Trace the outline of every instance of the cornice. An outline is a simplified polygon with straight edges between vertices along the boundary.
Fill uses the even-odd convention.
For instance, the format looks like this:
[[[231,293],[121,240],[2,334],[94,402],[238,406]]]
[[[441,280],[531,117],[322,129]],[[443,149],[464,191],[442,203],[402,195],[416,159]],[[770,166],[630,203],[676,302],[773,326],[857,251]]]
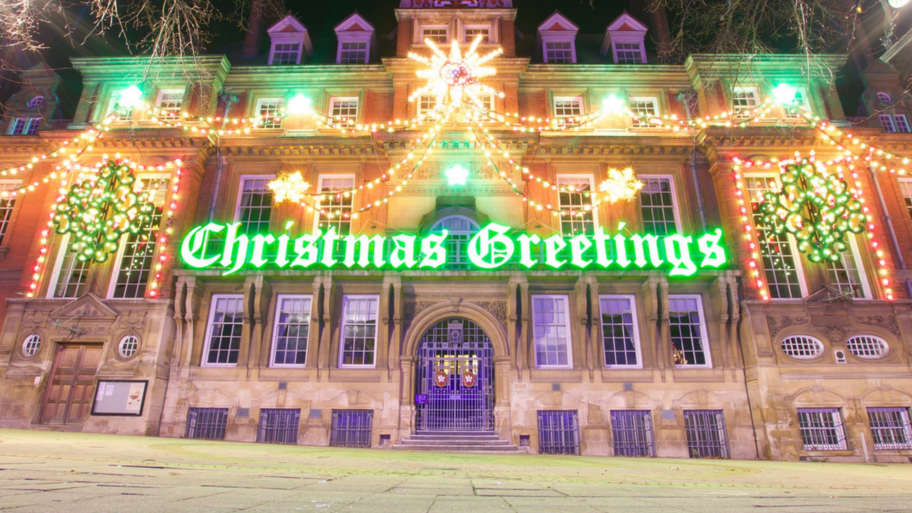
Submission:
[[[336,143],[316,144],[290,144],[262,145],[221,145],[222,155],[240,157],[250,156],[267,157],[302,157],[325,156],[374,156],[378,154],[377,150],[373,144],[364,142],[360,144],[356,142],[347,143],[341,141]]]

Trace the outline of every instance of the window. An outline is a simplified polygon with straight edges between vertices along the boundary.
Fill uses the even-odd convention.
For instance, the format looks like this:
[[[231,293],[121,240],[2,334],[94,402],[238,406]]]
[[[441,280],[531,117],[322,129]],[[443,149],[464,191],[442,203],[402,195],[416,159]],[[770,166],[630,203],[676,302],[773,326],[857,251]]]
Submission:
[[[760,105],[759,96],[755,87],[734,87],[732,94],[732,104],[733,118],[741,120],[748,119],[753,116],[752,110]]]
[[[256,234],[268,232],[271,218],[271,213],[273,202],[273,192],[267,185],[275,177],[242,177],[241,182],[236,216],[236,220],[242,224],[238,232],[252,236]]]
[[[683,414],[685,422],[685,431],[689,456],[691,458],[728,458],[727,439],[723,412],[719,410],[684,410]]]
[[[278,295],[277,301],[273,339],[271,366],[305,366],[308,346],[309,332],[312,303],[312,296],[306,295]]]
[[[355,97],[333,97],[330,101],[330,116],[336,119],[343,119],[349,121],[356,121],[358,117],[359,98]]]
[[[30,109],[37,109],[44,105],[45,101],[45,97],[42,95],[34,95],[27,103],[27,107]]]
[[[710,366],[710,360],[702,311],[701,296],[682,296],[669,295],[669,324],[674,363],[678,366]]]
[[[133,335],[129,335],[122,338],[118,345],[118,353],[121,358],[128,359],[135,355],[139,346],[139,339]]]
[[[89,268],[89,262],[78,260],[76,252],[69,246],[70,236],[68,233],[62,239],[58,256],[56,279],[52,282],[56,284],[51,291],[51,297],[56,298],[75,298],[79,297],[83,294],[88,280]]]
[[[583,115],[583,101],[582,97],[554,97],[554,116],[559,119],[568,118],[576,118]]]
[[[228,408],[190,408],[188,413],[187,428],[185,438],[192,439],[207,439],[222,440],[225,438],[228,413]]]
[[[40,118],[26,117],[16,118],[10,123],[9,135],[36,135],[40,120]]]
[[[476,96],[475,98],[471,98],[470,101],[479,108],[485,111],[489,111],[489,112],[494,110],[494,94],[482,93]],[[480,121],[484,122],[486,119],[481,117]]]
[[[905,115],[899,114],[894,116],[894,120],[897,132],[902,133],[908,133],[912,132],[908,121]]]
[[[571,336],[570,331],[568,299],[565,295],[548,296],[542,295],[532,295],[532,302],[535,357],[536,365],[541,368],[554,367],[563,367],[568,368],[572,366],[570,347]]]
[[[155,206],[150,223],[142,228],[139,233],[126,235],[121,240],[120,250],[114,274],[115,279],[109,296],[115,298],[141,298],[145,296],[150,276],[154,268],[154,258],[169,182],[169,178],[142,178],[137,181],[138,191],[145,195]]]
[[[899,179],[899,183],[900,187],[908,214],[912,219],[912,179]]]
[[[446,228],[448,236],[444,243],[447,254],[446,269],[467,269],[471,268],[467,252],[468,244],[471,239],[479,229],[479,225],[471,219],[463,216],[454,215],[445,217],[437,221],[431,228],[431,233],[440,233]]]
[[[259,99],[256,105],[256,112],[260,119],[257,128],[270,129],[281,128],[283,122],[282,118],[284,105],[284,100],[280,99]]]
[[[791,119],[802,119],[809,110],[809,106],[807,102],[806,95],[803,90],[796,90],[795,96],[791,103],[785,106],[785,117]]]
[[[781,345],[783,353],[791,357],[799,359],[810,359],[820,356],[823,352],[824,348],[822,342],[816,338],[805,336],[791,336],[782,340]]]
[[[297,444],[300,419],[300,409],[261,409],[260,413],[257,437],[257,442],[262,443]]]
[[[365,410],[333,410],[332,414],[330,446],[353,447],[360,447],[369,448],[371,445],[372,423],[372,417],[373,411]]]
[[[578,414],[576,410],[568,411],[538,411],[539,445],[539,454],[563,454],[578,455],[580,451],[580,439]]]
[[[763,216],[759,208],[761,202],[765,201],[764,194],[769,191],[779,189],[777,179],[771,176],[748,176],[746,180],[747,191],[750,198],[756,237],[759,243],[759,250],[769,292],[772,299],[794,299],[803,297],[803,285],[800,280],[800,271],[796,248],[792,238],[785,234],[776,234],[772,228],[763,224]]]
[[[846,443],[844,429],[839,409],[833,408],[811,409],[798,409],[799,425],[805,451],[832,450],[846,450]]]
[[[379,296],[373,295],[346,295],[343,299],[343,313],[341,335],[340,367],[373,367],[375,363],[378,312],[379,308]]]
[[[482,37],[480,44],[486,44],[490,43],[490,27],[486,26],[467,26],[465,29],[465,43],[473,43],[478,36]]]
[[[673,178],[645,178],[641,175],[640,180],[644,184],[640,191],[641,212],[644,230],[646,233],[663,236],[672,235],[678,231],[677,226],[676,201],[674,195]]]
[[[238,359],[243,323],[243,294],[218,294],[212,296],[212,306],[210,311],[207,341],[202,364],[206,366],[236,366]]]
[[[642,44],[640,43],[621,43],[614,43],[614,55],[615,63],[629,63],[636,64],[645,63],[645,59]]]
[[[300,55],[301,45],[298,43],[274,43],[272,49],[269,64],[274,65],[294,65],[300,63]]]
[[[610,415],[614,452],[614,456],[643,457],[649,457],[654,456],[654,440],[651,413],[650,411],[624,410],[611,410]]]
[[[4,191],[10,193],[5,197],[0,197],[0,246],[4,241],[8,230],[12,215],[16,202],[16,193],[20,187],[21,183],[17,181],[0,181],[0,191]]]
[[[175,120],[180,118],[184,95],[184,89],[179,90],[166,90],[160,91],[156,103],[157,110],[156,114],[160,119],[169,120]]]
[[[877,99],[884,105],[890,105],[893,103],[892,96],[885,92],[877,92],[876,95]]]
[[[350,234],[351,230],[351,217],[353,210],[353,196],[350,192],[354,187],[354,176],[338,176],[326,175],[319,178],[319,190],[322,195],[319,199],[319,207],[329,214],[325,216],[317,216],[318,228],[325,231],[332,227],[336,228],[336,233],[342,236]]]
[[[445,26],[426,26],[422,28],[422,41],[428,39],[437,44],[447,43],[448,39],[448,28]]]
[[[908,408],[867,408],[874,444],[875,450],[889,450],[912,449],[912,428]]]
[[[888,114],[880,114],[879,117],[883,132],[896,132],[896,128],[893,121],[893,117]]]
[[[848,297],[863,298],[868,297],[864,283],[862,272],[857,264],[858,260],[856,257],[856,245],[854,241],[853,236],[849,233],[849,247],[843,252],[839,261],[837,262],[826,261],[826,274],[829,284]]]
[[[545,63],[552,63],[556,64],[563,63],[574,63],[575,61],[574,42],[545,42]]]
[[[368,44],[365,40],[360,42],[340,42],[340,46],[338,63],[343,64],[363,64],[368,62]]]
[[[870,335],[858,335],[848,339],[846,346],[850,353],[857,357],[867,359],[874,359],[883,357],[888,352],[888,345],[884,339]]]
[[[640,367],[638,329],[636,323],[636,314],[633,296],[600,296],[601,323],[605,364],[607,368],[626,366]]]
[[[36,355],[40,348],[41,343],[41,339],[40,335],[36,334],[32,334],[27,336],[23,342],[21,350],[24,358],[30,358]]]
[[[420,95],[417,100],[417,116],[419,120],[428,119],[435,119],[437,116],[437,108],[438,106],[437,97],[433,95]]]
[[[659,117],[658,100],[655,98],[631,97],[628,102],[630,110],[636,117],[632,121],[633,128],[648,128],[653,126],[652,119]]]
[[[595,211],[592,207],[592,176],[577,176],[557,175],[558,188],[559,207],[562,214],[560,218],[561,224],[561,232],[564,238],[581,234],[593,235],[595,224]]]

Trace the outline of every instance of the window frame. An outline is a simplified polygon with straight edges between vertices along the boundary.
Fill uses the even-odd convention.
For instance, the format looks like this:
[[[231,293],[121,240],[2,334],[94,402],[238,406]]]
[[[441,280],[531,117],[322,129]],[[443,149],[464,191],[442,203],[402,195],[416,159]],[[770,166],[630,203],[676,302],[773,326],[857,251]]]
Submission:
[[[448,44],[451,40],[450,32],[450,28],[449,24],[421,24],[420,29],[420,39],[419,44],[425,44],[425,39],[429,38],[424,34],[428,30],[438,30],[443,29],[445,33],[445,40],[441,42],[441,41],[432,40],[435,44],[439,45],[444,44]]]
[[[783,118],[788,121],[802,121],[806,118],[800,114],[801,110],[795,107],[802,107],[811,115],[813,115],[807,89],[803,87],[795,87],[795,93],[796,95],[792,105],[783,105]],[[790,113],[790,109],[795,109],[795,114]]]
[[[617,40],[612,37],[611,45],[612,49],[613,61],[616,64],[647,64],[647,57],[646,57],[644,40]],[[640,58],[640,62],[631,62],[627,61],[621,62],[618,59],[618,51],[617,44],[630,45],[634,44],[638,46]],[[625,51],[635,51],[632,49],[622,49]]]
[[[583,94],[569,96],[559,95],[553,96],[551,101],[552,109],[551,109],[553,118],[558,119],[568,119],[574,117],[581,117],[586,115],[585,99]],[[575,116],[557,115],[557,104],[559,101],[564,102],[572,101],[578,105],[580,113]]]
[[[893,124],[896,130],[896,133],[912,133],[912,127],[910,127],[908,119],[905,114],[893,114]]]
[[[601,347],[602,361],[602,368],[607,369],[642,369],[643,365],[639,327],[636,300],[636,296],[632,294],[601,294],[598,296],[599,304],[599,332],[602,343]],[[633,339],[637,363],[633,365],[628,364],[624,365],[614,364],[608,365],[605,356],[604,323],[604,312],[602,308],[602,300],[611,300],[613,299],[627,299],[630,303],[630,311],[633,318],[632,323]]]
[[[201,355],[200,367],[231,368],[237,368],[241,359],[236,363],[209,363],[208,360],[211,344],[211,339],[214,326],[213,321],[216,307],[218,303],[217,299],[226,298],[241,298],[241,312],[243,316],[243,305],[245,294],[229,293],[217,293],[211,295],[210,300],[209,314],[206,323],[206,327],[203,351]],[[243,344],[243,335],[242,333],[240,343]],[[237,355],[240,356],[240,348]]]
[[[377,367],[379,356],[379,338],[381,327],[381,294],[344,294],[342,298],[342,304],[341,313],[339,321],[338,355],[337,364],[339,369],[372,369]],[[345,340],[346,314],[349,301],[354,299],[375,299],[377,303],[376,318],[376,327],[374,337],[373,360],[372,364],[344,364]]]
[[[312,319],[314,304],[314,299],[313,294],[277,294],[275,305],[271,344],[270,345],[269,362],[268,366],[271,368],[307,368],[307,360],[310,355],[310,349],[313,324]],[[308,326],[307,345],[305,349],[305,364],[277,364],[275,360],[280,322],[280,314],[282,310],[281,306],[284,299],[310,299],[310,309],[307,313],[307,322]]]
[[[894,120],[892,115],[887,113],[882,113],[878,116],[880,123],[883,132],[888,133],[896,133],[896,128]],[[885,122],[885,121],[889,122],[889,129]]]
[[[174,115],[162,116],[156,116],[157,118],[168,121],[177,120],[181,119],[181,113],[183,112],[184,104],[186,97],[186,88],[160,88],[156,96],[155,107],[158,111],[162,111],[161,103],[165,95],[172,94],[181,94],[180,106],[177,111],[166,110],[166,112],[174,112]]]
[[[845,427],[845,419],[843,418],[842,409],[838,407],[834,408],[828,407],[821,408],[817,407],[808,408],[804,407],[796,407],[796,414],[798,418],[799,435],[802,441],[802,450],[809,452],[838,451],[844,451],[848,450],[848,434]],[[835,430],[840,443],[836,445],[829,444],[815,445],[808,446],[803,432],[807,429],[814,433],[822,433],[826,430],[831,429]],[[810,414],[827,414],[831,416],[831,420],[834,425],[832,428],[810,426],[804,427],[801,422],[801,413]]]
[[[682,224],[681,213],[677,196],[677,192],[675,182],[675,175],[671,174],[642,174],[637,177],[644,180],[655,179],[668,179],[672,201],[672,207],[674,218],[675,229],[677,233],[683,233]],[[642,226],[645,228],[645,221],[643,216],[642,193],[642,188],[637,197],[639,204],[638,212]]]
[[[258,118],[261,114],[262,104],[269,102],[276,102],[278,105],[277,110],[281,111],[285,106],[285,98],[281,97],[274,96],[266,97],[256,98],[255,104],[254,117]],[[259,130],[279,130],[284,129],[284,118],[280,118],[279,126],[255,126],[254,129]],[[270,121],[270,125],[275,122]]]
[[[750,93],[754,103],[748,110],[751,110],[761,106],[761,98],[758,87],[753,85],[748,85],[744,86],[732,86],[731,91],[730,103],[732,110],[732,120],[741,120],[748,119],[748,117],[744,115],[736,115],[735,101],[736,95]]]
[[[350,39],[338,40],[336,62],[338,64],[369,64],[371,46],[370,43],[370,38],[361,38],[355,39]],[[346,62],[342,62],[342,56],[343,52],[361,52],[361,49],[354,50],[350,49],[343,49],[344,44],[364,44],[365,48],[363,49],[364,57],[362,61]]]
[[[470,23],[462,26],[462,40],[467,44],[471,44],[474,40],[474,38],[470,39],[468,35],[469,30],[487,30],[487,41],[482,40],[479,45],[493,44],[493,28],[491,24]]]
[[[268,181],[275,180],[276,175],[266,174],[262,175],[256,174],[243,174],[239,176],[237,193],[235,199],[235,206],[232,218],[235,223],[240,222],[241,202],[244,192],[244,183],[248,180],[264,180]],[[274,220],[272,216],[273,210],[273,204],[270,207],[270,214],[269,227],[273,224]],[[241,226],[245,228],[244,232],[246,235],[246,227]]]
[[[270,44],[270,50],[267,65],[272,66],[274,65],[281,66],[300,65],[304,48],[304,42],[302,38],[300,41],[278,40],[272,40]],[[274,61],[277,45],[293,45],[297,45],[296,59],[294,63],[287,63],[275,64]],[[282,53],[291,53],[289,52],[283,51]]]
[[[71,236],[70,232],[62,235],[57,250],[57,254],[54,263],[53,271],[50,276],[46,293],[47,299],[67,299],[71,300],[80,297],[81,294],[73,296],[56,296],[56,290],[59,284],[60,276],[63,270],[63,265],[66,259],[66,254],[68,253]],[[83,288],[88,287],[91,277],[91,263],[88,263],[86,269],[87,276]]]
[[[531,332],[532,338],[533,361],[536,369],[541,369],[545,370],[554,369],[574,369],[573,350],[573,338],[569,297],[567,294],[530,294],[530,308],[532,320],[532,328]],[[554,365],[542,364],[538,361],[537,339],[535,333],[535,328],[537,327],[535,305],[535,298],[561,299],[564,304],[566,318],[564,324],[567,334],[565,342],[567,351],[567,364],[558,364]]]
[[[354,188],[357,181],[357,177],[355,173],[319,173],[317,181],[317,186],[315,194],[322,194],[323,186],[324,179],[351,179]],[[312,233],[316,233],[319,228],[321,217],[315,213]],[[319,209],[322,206],[318,196],[314,196],[314,205],[315,209]],[[355,196],[352,196],[351,211],[353,214],[356,209]],[[348,222],[351,227],[351,225],[353,220],[351,217]]]
[[[684,365],[674,364],[675,369],[692,369],[713,368],[712,353],[707,327],[708,325],[703,304],[703,296],[700,294],[668,294],[667,297],[670,303],[670,299],[693,299],[696,301],[697,309],[700,319],[700,329],[701,327],[700,339],[703,346],[703,352],[706,364],[690,364]],[[671,324],[669,320],[669,345],[668,349],[673,349],[673,342],[670,330]],[[671,310],[669,305],[668,311],[670,315]]]
[[[546,64],[577,64],[577,55],[575,41],[575,37],[550,37],[546,38],[542,37],[542,48],[543,62]],[[554,44],[556,43],[562,44],[565,43],[569,43],[570,56],[571,58],[569,62],[553,62],[549,59],[548,48],[548,44]],[[566,51],[562,47],[561,52]]]
[[[361,107],[361,98],[358,96],[330,96],[328,103],[328,107],[327,114],[329,118],[334,119],[333,111],[337,103],[344,102],[354,102],[356,112],[354,117],[347,116],[349,122],[358,122],[360,119],[362,110]]]
[[[894,103],[892,97],[889,93],[882,91],[877,91],[875,95],[876,99],[883,105],[891,105]]]
[[[846,251],[849,251],[855,261],[856,270],[862,291],[862,297],[852,297],[856,300],[874,300],[873,292],[862,257],[861,249],[856,239],[855,234],[847,233],[846,237],[848,240],[848,247]],[[824,270],[825,278],[829,285],[832,286],[832,278],[830,275],[831,269],[826,266]]]
[[[659,118],[661,115],[662,110],[658,95],[651,96],[643,95],[630,95],[627,100],[627,105],[630,106],[635,102],[643,102],[650,101],[653,105],[655,112],[654,117]],[[647,120],[643,121],[642,119],[639,121],[631,118],[631,128],[640,129],[662,128],[653,125]],[[639,114],[631,107],[630,111],[637,115]]]
[[[8,234],[10,233],[16,219],[18,210],[15,208],[19,202],[19,193],[11,194],[21,188],[24,181],[16,179],[0,179],[0,190],[12,193],[4,200],[8,202],[9,207],[0,207],[0,247],[9,247],[10,245],[5,243]],[[8,208],[8,215],[4,221],[2,214],[4,208]],[[11,188],[6,188],[8,186]]]
[[[557,200],[558,210],[563,210],[563,206],[561,203],[561,179],[584,179],[588,180],[590,188],[590,194],[589,198],[590,204],[593,208],[589,210],[592,214],[593,230],[594,233],[599,227],[597,207],[594,204],[594,199],[597,192],[595,188],[595,178],[592,174],[578,173],[557,173],[555,176],[555,183],[558,187],[557,193],[558,197]],[[562,237],[570,236],[563,233],[563,216],[559,216],[560,229],[560,233]]]
[[[12,118],[12,122],[10,123],[7,135],[16,136],[32,136],[37,135],[38,128],[40,125],[41,117],[25,116],[23,117],[18,117]],[[16,133],[16,128],[21,120],[23,123],[23,127],[21,133]]]
[[[872,438],[874,441],[874,450],[881,451],[906,451],[912,448],[912,421],[910,421],[910,414],[909,407],[905,406],[895,406],[873,407],[865,407],[865,412],[868,418],[868,425],[872,433]],[[882,447],[885,445],[900,445],[895,443],[891,444],[882,442],[878,444],[876,433],[879,435],[881,431],[887,430],[901,430],[904,434],[906,438],[906,443],[901,447]],[[877,413],[899,413],[902,418],[903,423],[899,426],[892,425],[886,426],[879,426],[875,428],[872,422],[871,417],[872,410]]]

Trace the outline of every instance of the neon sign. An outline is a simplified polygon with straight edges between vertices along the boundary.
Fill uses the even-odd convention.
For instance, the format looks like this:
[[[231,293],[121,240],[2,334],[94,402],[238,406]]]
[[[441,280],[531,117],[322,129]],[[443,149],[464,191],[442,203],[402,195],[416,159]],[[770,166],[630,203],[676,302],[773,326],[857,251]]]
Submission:
[[[421,237],[415,235],[401,234],[388,237],[381,235],[340,236],[334,229],[292,237],[288,233],[245,235],[241,223],[228,224],[210,223],[192,228],[181,244],[181,257],[186,266],[196,269],[220,269],[225,276],[244,270],[272,269],[367,269],[430,270],[443,268],[447,261],[448,235],[446,231]],[[490,223],[471,238],[465,248],[467,256],[473,267],[483,270],[543,268],[557,270],[587,270],[664,269],[672,276],[691,276],[701,269],[716,269],[728,263],[720,228],[697,236],[676,234],[662,236],[649,234],[625,234],[623,222],[612,235],[599,228],[592,236],[582,234],[567,238],[555,234],[546,238],[533,234],[511,234],[511,227]]]

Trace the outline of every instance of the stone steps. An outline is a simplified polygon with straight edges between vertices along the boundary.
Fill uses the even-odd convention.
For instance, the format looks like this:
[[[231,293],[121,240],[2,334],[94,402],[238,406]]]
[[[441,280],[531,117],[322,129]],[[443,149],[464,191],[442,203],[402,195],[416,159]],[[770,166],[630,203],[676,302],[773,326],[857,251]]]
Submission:
[[[492,433],[439,432],[425,432],[414,434],[407,438],[402,439],[400,443],[392,446],[393,450],[411,450],[471,453],[524,453],[525,451]]]

